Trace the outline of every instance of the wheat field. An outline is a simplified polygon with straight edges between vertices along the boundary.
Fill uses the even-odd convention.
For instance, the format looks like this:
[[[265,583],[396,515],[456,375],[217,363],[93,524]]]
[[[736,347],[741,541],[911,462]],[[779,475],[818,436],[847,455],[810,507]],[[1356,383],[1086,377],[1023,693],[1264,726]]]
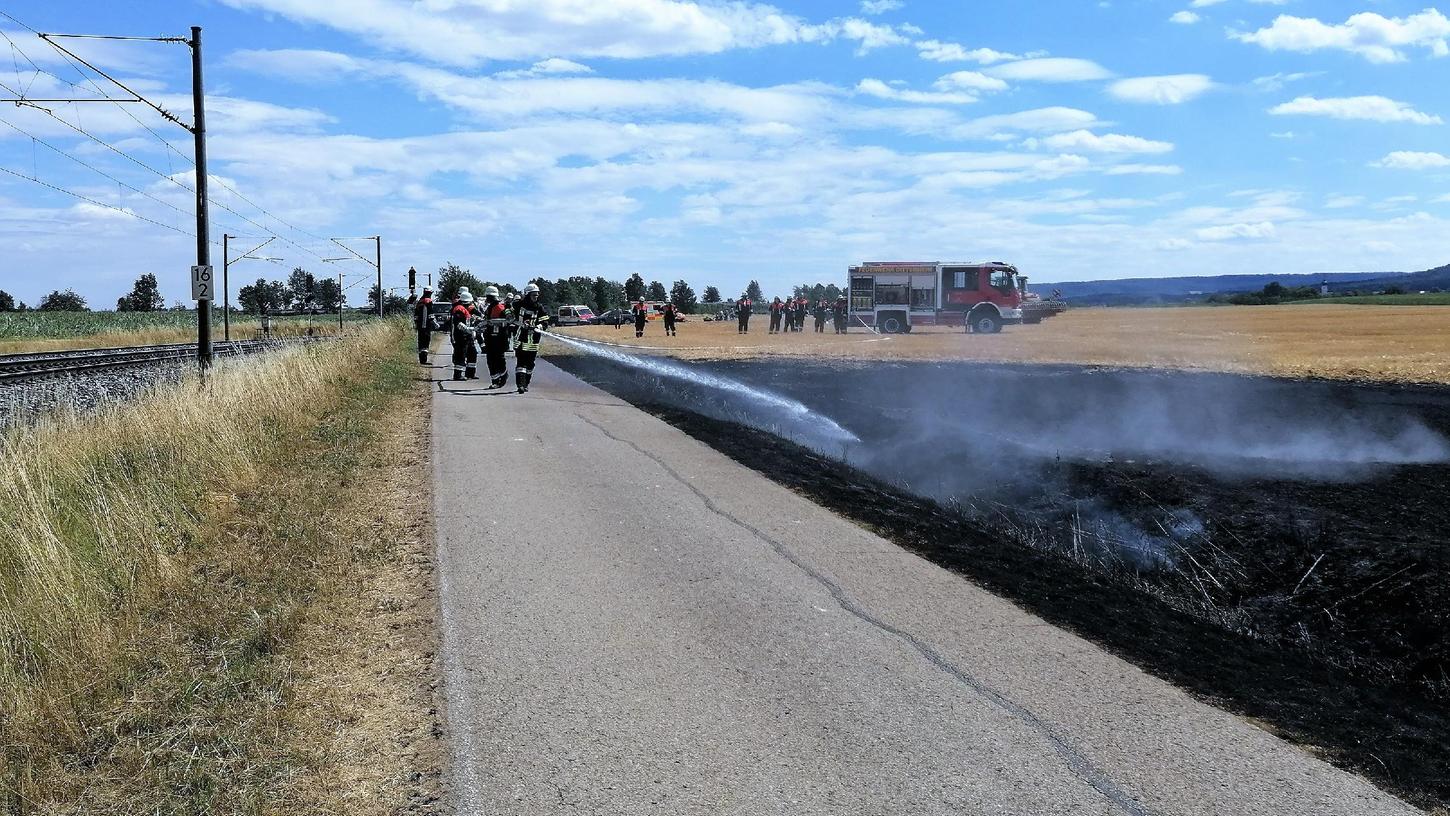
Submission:
[[[680,325],[678,337],[665,337],[660,323],[650,322],[644,338],[636,341],[631,327],[590,326],[562,330],[584,338],[667,351],[684,359],[738,359],[768,356],[801,356],[847,360],[958,360],[992,362],[1056,363],[1217,371],[1282,376],[1450,384],[1450,308],[1439,306],[1300,305],[1181,308],[1099,308],[1072,310],[1036,326],[1008,326],[998,335],[970,335],[959,329],[921,327],[909,335],[879,336],[859,326],[846,336],[834,335],[828,322],[825,334],[816,334],[808,318],[805,333],[768,335],[768,316],[755,315],[749,335],[738,335],[734,322],[703,322],[692,319]],[[548,353],[565,353],[559,343]]]

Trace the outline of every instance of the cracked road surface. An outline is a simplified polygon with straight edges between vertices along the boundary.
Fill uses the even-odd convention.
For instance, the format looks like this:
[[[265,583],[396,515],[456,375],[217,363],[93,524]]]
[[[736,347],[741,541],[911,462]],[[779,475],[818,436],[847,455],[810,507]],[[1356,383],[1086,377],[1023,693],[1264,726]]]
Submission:
[[[441,382],[433,403],[435,509],[444,627],[444,665],[452,755],[450,788],[460,814],[891,814],[1408,814],[1418,812],[1360,779],[1312,758],[1260,729],[1200,702],[1084,641],[818,507],[628,404],[541,362],[530,393],[487,392],[477,383]]]

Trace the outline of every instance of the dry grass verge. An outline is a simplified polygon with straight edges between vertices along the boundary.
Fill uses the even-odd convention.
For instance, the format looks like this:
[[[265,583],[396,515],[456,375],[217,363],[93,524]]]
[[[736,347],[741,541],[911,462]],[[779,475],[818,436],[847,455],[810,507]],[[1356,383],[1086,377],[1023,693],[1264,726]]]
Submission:
[[[424,420],[405,338],[397,327],[376,327],[348,341],[221,367],[204,389],[191,382],[93,420],[59,424],[7,439],[0,484],[0,712],[5,766],[0,776],[11,813],[355,813],[428,812],[436,799],[438,767],[431,661],[433,645],[429,558],[405,491],[427,459],[392,423]]]

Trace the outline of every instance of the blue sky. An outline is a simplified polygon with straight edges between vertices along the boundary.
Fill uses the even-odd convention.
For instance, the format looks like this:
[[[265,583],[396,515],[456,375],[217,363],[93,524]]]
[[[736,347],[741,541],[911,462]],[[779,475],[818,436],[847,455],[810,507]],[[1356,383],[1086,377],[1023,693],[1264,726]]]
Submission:
[[[1037,282],[1138,276],[1419,269],[1450,262],[1450,16],[1423,0],[1047,0],[1029,3],[826,2],[730,3],[672,0],[230,0],[112,3],[0,0],[0,9],[40,31],[173,35],[204,26],[213,197],[236,212],[214,211],[212,234],[280,235],[262,254],[279,262],[243,261],[233,267],[233,281],[282,276],[296,264],[323,275],[339,268],[324,238],[382,234],[388,287],[400,284],[409,264],[425,271],[453,261],[497,280],[589,274],[718,285],[728,297],[756,277],[772,292],[802,281],[842,281],[849,263],[877,259],[1012,260]],[[0,108],[0,240],[0,287],[31,303],[55,287],[74,287],[98,305],[112,303],[139,273],[156,272],[169,299],[184,297],[195,239],[130,215],[189,231],[190,136],[144,107],[87,104]],[[185,46],[81,41],[75,50],[189,120],[189,67]],[[2,18],[2,82],[30,98],[90,92],[80,73],[25,28]],[[19,173],[87,197],[85,201],[15,176]]]

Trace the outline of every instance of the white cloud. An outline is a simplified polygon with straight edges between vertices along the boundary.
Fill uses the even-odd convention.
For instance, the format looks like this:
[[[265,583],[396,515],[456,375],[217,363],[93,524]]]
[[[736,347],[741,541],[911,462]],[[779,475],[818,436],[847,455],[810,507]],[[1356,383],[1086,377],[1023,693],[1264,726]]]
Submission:
[[[1332,195],[1327,197],[1323,206],[1327,209],[1341,209],[1354,207],[1363,204],[1365,200],[1363,196],[1351,195]]]
[[[952,129],[950,135],[959,138],[993,138],[999,135],[1017,132],[1036,133],[1055,133],[1098,126],[1100,124],[1094,115],[1086,111],[1064,107],[1050,107],[1005,114],[988,115],[968,122]]]
[[[1112,76],[1111,72],[1094,62],[1085,59],[1067,58],[1037,58],[1021,60],[991,67],[986,72],[993,76],[1006,80],[1052,82],[1073,82],[1106,79]]]
[[[1277,228],[1273,223],[1265,221],[1256,223],[1238,223],[1202,228],[1195,231],[1195,236],[1201,241],[1262,240],[1273,239],[1277,234]]]
[[[534,63],[530,68],[499,72],[493,76],[501,78],[509,78],[554,75],[589,74],[594,72],[592,68],[569,60],[558,58],[551,58]]]
[[[1114,134],[1099,135],[1084,129],[1056,134],[1038,139],[1030,139],[1024,144],[1031,149],[1039,146],[1062,151],[1082,151],[1096,153],[1115,153],[1156,154],[1170,152],[1174,149],[1174,144],[1167,142],[1150,140],[1135,136]]]
[[[1365,96],[1321,99],[1309,96],[1303,96],[1269,109],[1269,113],[1276,115],[1305,115],[1324,116],[1345,120],[1365,120],[1383,122],[1406,122],[1423,125],[1438,125],[1444,123],[1440,117],[1415,110],[1407,104],[1379,96]]]
[[[1189,25],[1199,22],[1201,18],[1198,14],[1187,10],[1181,10],[1170,16],[1169,21],[1178,24]]]
[[[860,7],[862,13],[869,15],[879,15],[884,13],[902,8],[905,4],[900,0],[861,0]]]
[[[1381,159],[1371,163],[1371,166],[1392,169],[1421,170],[1436,169],[1450,167],[1450,157],[1435,152],[1393,151]]]
[[[868,78],[860,81],[856,88],[856,92],[883,99],[897,101],[928,104],[968,104],[978,101],[977,97],[969,93],[945,91],[930,92],[916,91],[899,88],[878,79]]]
[[[1387,18],[1372,11],[1354,14],[1341,24],[1331,25],[1316,19],[1282,15],[1275,19],[1271,25],[1254,32],[1231,32],[1230,36],[1243,42],[1257,44],[1268,50],[1285,50],[1303,53],[1328,49],[1341,50],[1357,54],[1374,63],[1400,62],[1406,59],[1404,49],[1408,47],[1426,47],[1435,57],[1450,55],[1450,20],[1433,7],[1404,18]]]
[[[1317,76],[1323,72],[1297,72],[1295,73],[1277,73],[1272,75],[1259,77],[1252,80],[1252,84],[1256,89],[1266,92],[1272,92],[1282,89],[1286,84]]]
[[[1110,94],[1123,101],[1164,105],[1184,103],[1193,99],[1214,87],[1213,79],[1203,74],[1180,74],[1122,79],[1111,84],[1108,89]]]
[[[690,0],[633,0],[609,3],[580,0],[533,0],[527,4],[502,0],[439,0],[435,3],[397,0],[221,0],[232,7],[277,14],[302,23],[323,25],[363,37],[379,47],[407,52],[432,62],[458,66],[472,66],[488,60],[511,60],[567,56],[625,58],[717,53],[732,49],[796,43],[855,40],[863,51],[888,45],[906,44],[909,40],[893,28],[849,17],[813,24],[764,3],[703,3]]]
[[[974,71],[957,71],[945,75],[936,80],[933,87],[940,91],[960,90],[983,91],[991,92],[1004,90],[1009,87],[1005,81]]]
[[[939,62],[975,62],[979,64],[987,65],[1012,60],[1022,59],[1021,55],[998,51],[990,48],[979,48],[968,50],[960,44],[935,40],[921,40],[914,44],[923,60]]]
[[[1281,132],[1272,132],[1269,134],[1271,138],[1286,140],[1291,140],[1296,138],[1296,134],[1292,131],[1283,131]]]
[[[1108,176],[1129,175],[1178,175],[1182,173],[1182,168],[1176,165],[1129,163],[1109,166],[1104,172]]]

